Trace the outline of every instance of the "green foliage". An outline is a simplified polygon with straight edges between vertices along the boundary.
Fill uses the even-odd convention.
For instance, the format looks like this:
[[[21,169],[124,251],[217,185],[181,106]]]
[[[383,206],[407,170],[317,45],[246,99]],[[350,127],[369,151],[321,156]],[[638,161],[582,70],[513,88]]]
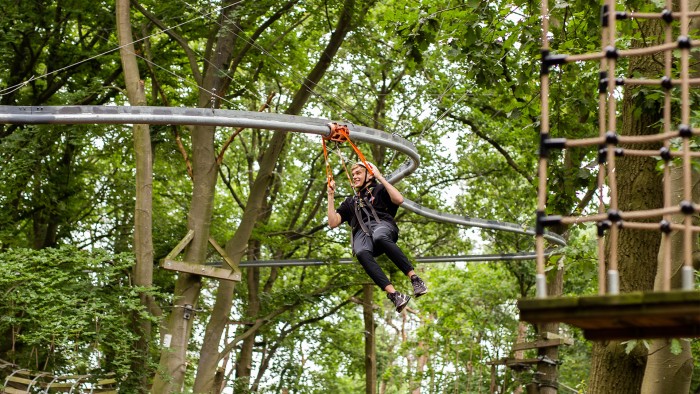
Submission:
[[[523,2],[390,1],[356,1],[356,24],[302,114],[374,127],[405,137],[416,145],[422,160],[417,172],[397,185],[407,197],[436,210],[533,226],[540,120],[538,4]],[[168,2],[148,0],[139,3],[188,43],[195,54],[185,54],[178,42],[154,26],[141,12],[133,10],[134,33],[145,38],[136,43],[150,105],[199,106],[198,72],[215,67],[227,86],[221,94],[221,108],[257,111],[270,92],[276,94],[269,111],[284,112],[328,40],[343,2],[300,1],[257,36],[258,30],[281,6],[272,0],[219,4],[206,1]],[[22,261],[17,248],[69,244],[130,251],[133,222],[133,156],[128,128],[105,126],[2,126],[0,133],[0,206],[0,244],[3,260]],[[533,292],[534,262],[515,262],[462,266],[418,267],[432,291],[411,305],[417,312],[397,317],[381,291],[375,291],[379,372],[389,392],[405,392],[417,386],[433,392],[477,392],[487,390],[490,375],[485,362],[505,356],[516,337],[517,315],[514,300]],[[362,391],[364,330],[360,308],[350,304],[330,313],[369,280],[358,265],[330,266],[250,269],[258,289],[239,283],[230,320],[247,322],[289,307],[264,325],[254,338],[256,354],[269,356],[269,368],[258,362],[261,392],[355,392]],[[22,327],[14,359],[28,362],[31,353],[64,370],[92,355],[106,354],[103,370],[121,370],[127,365],[134,336],[124,318],[140,310],[134,291],[127,285],[125,257],[87,256],[69,248],[22,253],[40,256],[25,265],[3,267],[7,298],[24,289],[35,313],[22,312],[18,297],[3,302],[3,330]],[[26,2],[9,4],[0,25],[0,90],[53,70],[57,72],[2,95],[1,104],[124,104],[115,40],[112,3],[88,5],[76,0],[57,7]],[[290,136],[269,185],[269,193],[248,249],[247,259],[317,258],[332,261],[349,256],[349,229],[329,230],[325,224],[325,167],[318,137]],[[152,126],[154,154],[153,211],[154,263],[168,253],[186,232],[192,184],[173,133],[177,131],[191,160],[193,149],[187,127]],[[507,253],[533,250],[533,237],[447,226],[399,209],[400,245],[410,256]],[[244,130],[224,155],[211,223],[211,235],[223,246],[236,231],[271,134],[262,130]],[[597,134],[597,64],[573,64],[551,68],[551,134],[570,139]],[[552,212],[566,214],[578,209],[579,197],[595,186],[595,151],[552,152],[551,191],[547,206]],[[580,53],[599,50],[599,4],[563,2],[551,9],[553,53]],[[594,234],[587,228],[573,228],[562,261],[567,271],[564,294],[594,293]],[[588,350],[583,344],[563,357],[562,382],[585,381]],[[217,282],[205,279],[194,332],[203,332],[217,292]],[[387,174],[401,164],[403,157],[370,145],[360,147]],[[234,31],[234,59],[211,62],[212,43]],[[176,275],[156,269],[155,282],[163,292],[172,292]],[[343,195],[351,194],[337,156],[331,162]],[[219,149],[234,130],[219,127],[214,145]],[[248,323],[231,326],[226,343],[247,330]],[[190,356],[194,366],[201,342],[192,340]],[[261,301],[258,315],[247,316],[251,301]],[[391,279],[403,290],[410,285],[396,272]],[[416,360],[427,353],[430,361],[418,372]],[[640,98],[657,100],[658,91],[641,91]],[[55,242],[46,244],[45,232],[55,227]],[[65,351],[60,354],[46,346],[47,340]],[[310,295],[326,283],[330,287],[320,295]],[[343,146],[347,161],[354,155]]]
[[[124,243],[127,239],[133,210],[132,191],[127,191],[131,181],[131,170],[125,167],[125,163],[132,161],[131,155],[124,146],[123,128],[98,126],[30,126],[18,129],[3,139],[0,145],[0,159],[7,163],[0,175],[0,203],[11,208],[0,213],[0,248],[15,247],[49,247],[68,242],[83,246],[91,244],[119,251],[125,250]],[[100,221],[106,216],[112,218],[108,222]]]
[[[156,321],[144,311],[139,299],[139,291],[154,294],[151,289],[140,289],[130,285],[129,272],[133,264],[133,257],[125,254],[113,255],[100,250],[87,252],[66,246],[56,249],[33,250],[27,249],[10,249],[0,253],[0,323],[2,358],[27,368],[63,374],[76,374],[93,373],[99,375],[114,372],[120,377],[125,377],[132,373],[130,363],[138,356],[134,351],[134,344],[138,340],[133,322],[136,317]]]

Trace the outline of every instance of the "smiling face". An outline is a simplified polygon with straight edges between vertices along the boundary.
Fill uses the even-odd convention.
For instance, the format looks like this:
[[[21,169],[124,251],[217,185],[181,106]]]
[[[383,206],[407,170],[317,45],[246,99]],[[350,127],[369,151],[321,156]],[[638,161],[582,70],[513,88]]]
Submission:
[[[373,178],[373,176],[368,174],[366,168],[359,164],[355,164],[351,169],[351,174],[354,188],[361,188],[366,182]]]

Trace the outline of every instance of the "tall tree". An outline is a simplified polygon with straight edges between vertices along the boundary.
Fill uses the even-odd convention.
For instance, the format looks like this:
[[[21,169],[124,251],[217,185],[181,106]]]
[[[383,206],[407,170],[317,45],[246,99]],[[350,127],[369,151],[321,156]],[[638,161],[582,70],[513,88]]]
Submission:
[[[597,341],[593,346],[591,375],[589,381],[589,390],[596,392],[610,390],[621,393],[639,393],[642,382],[647,353],[641,342],[629,352],[620,341]],[[620,231],[618,243],[618,267],[620,275],[620,293],[653,289],[660,241],[660,234],[653,232]],[[656,162],[647,158],[625,156],[618,159],[616,169],[619,194],[618,205],[620,210],[624,211],[655,208],[663,206],[663,190],[660,175],[656,169]],[[637,87],[626,87],[622,101],[620,135],[646,135],[660,133],[660,122],[663,118],[662,102],[651,97],[648,90]],[[629,60],[627,75],[657,76],[663,74],[663,59],[654,57],[634,57]],[[638,25],[645,39],[633,40],[633,48],[660,42],[663,30],[662,21],[639,21]],[[635,145],[635,149],[659,150],[660,144],[652,143],[643,145]]]
[[[275,131],[260,162],[260,168],[251,189],[238,230],[226,245],[227,252],[237,264],[243,257],[253,230],[261,215],[273,179],[273,170],[288,138],[287,133]],[[352,28],[356,18],[362,15],[371,2],[356,4],[355,0],[346,0],[343,4],[336,27],[326,47],[322,52],[316,65],[310,72],[295,95],[285,113],[290,114],[298,114],[327,70],[348,33]],[[212,372],[220,359],[217,349],[230,312],[233,299],[233,284],[229,282],[221,282],[217,291],[217,301],[214,307],[216,314],[211,317],[204,340],[202,355],[199,362],[197,379],[194,388],[195,392],[212,392],[214,379]],[[241,352],[237,361],[238,368],[236,377],[244,382],[250,378],[249,366],[252,362],[252,348],[256,335],[251,335],[243,341]],[[248,289],[255,289],[258,285],[257,267],[248,271]],[[255,290],[248,293],[255,298],[259,295]],[[252,300],[252,305],[256,304],[258,300]]]
[[[135,183],[134,239],[133,246],[136,262],[133,271],[134,285],[149,289],[153,283],[153,263],[154,257],[152,231],[152,186],[153,160],[151,146],[150,127],[146,124],[136,124],[132,126],[133,132],[135,167],[136,172]],[[117,32],[127,94],[131,106],[141,106],[146,105],[144,84],[140,77],[131,26],[130,0],[117,0],[116,7]],[[146,366],[150,364],[151,330],[151,320],[135,314],[135,330],[139,335],[138,351],[140,356],[133,361],[134,376],[130,382],[124,382],[122,388],[145,394],[150,384],[151,373]],[[149,312],[155,312],[155,303],[151,296],[145,292],[140,292],[140,298],[145,310]]]
[[[690,346],[690,342],[686,339],[658,338],[650,341],[646,366],[640,392],[646,394],[657,393],[661,394],[682,393],[689,392],[693,370],[693,357]],[[682,231],[670,234],[671,262],[671,289],[682,289],[682,275],[684,243]],[[683,199],[685,189],[682,165],[673,165],[670,171],[670,187],[672,199],[671,205],[678,205]],[[654,291],[664,291],[664,243],[661,243],[658,258],[657,272],[654,284]],[[700,181],[696,172],[691,186],[693,196],[697,196],[700,191]],[[685,215],[672,215],[672,223],[682,223]],[[693,254],[696,259],[698,251],[698,246],[693,245]]]
[[[672,393],[689,392],[693,370],[693,357],[689,340],[683,339],[660,338],[651,340],[649,347],[646,367],[641,388],[642,393]],[[670,193],[670,205],[678,205],[684,198],[687,186],[694,202],[700,194],[698,172],[691,165],[691,185],[684,185],[684,170],[681,164],[672,162],[665,164],[671,167],[664,173],[669,175],[665,182],[669,182],[668,189]],[[670,250],[670,279],[671,289],[682,289],[682,268],[685,263],[683,253],[685,247],[682,232],[675,232],[670,234],[669,246]],[[664,266],[665,262],[665,251],[666,243],[662,241],[660,247],[654,287],[654,291],[664,291],[665,271]],[[698,267],[698,246],[696,242],[692,244],[693,267]],[[700,23],[697,19],[692,19],[688,27],[690,31],[697,31]],[[680,224],[684,219],[684,215],[673,215],[671,222]],[[700,3],[696,1],[689,1],[688,8],[696,11]],[[690,76],[698,75],[698,70],[695,65],[689,70]],[[698,55],[691,52],[690,59],[696,60]],[[665,54],[665,60],[673,58],[671,53]],[[663,105],[671,105],[670,96]],[[667,114],[672,114],[671,108],[667,108]],[[697,223],[697,216],[692,220]],[[666,32],[667,37],[672,33]]]
[[[0,42],[0,78],[1,82],[0,105],[102,104],[114,97],[119,90],[106,88],[116,82],[121,70],[117,59],[112,55],[86,60],[87,54],[105,52],[112,47],[102,32],[114,24],[114,13],[109,7],[97,8],[94,13],[80,12],[86,5],[80,1],[69,1],[62,3],[15,3],[5,8],[5,16],[0,23],[4,38]],[[0,130],[0,145],[3,163],[2,185],[3,205],[11,208],[0,213],[0,232],[3,246],[43,248],[57,246],[63,239],[70,238],[75,219],[83,216],[93,208],[85,205],[83,196],[94,193],[82,183],[91,171],[83,166],[82,156],[90,147],[90,134],[74,126],[55,126],[48,129],[31,126],[1,125]]]

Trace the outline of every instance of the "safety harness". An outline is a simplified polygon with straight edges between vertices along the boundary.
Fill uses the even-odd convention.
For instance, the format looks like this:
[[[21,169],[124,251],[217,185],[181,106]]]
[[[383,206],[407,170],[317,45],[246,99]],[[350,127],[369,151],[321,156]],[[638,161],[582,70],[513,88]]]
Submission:
[[[372,235],[371,229],[369,229],[363,219],[361,209],[365,214],[370,221],[373,216],[377,223],[382,223],[372,203],[365,197],[360,198],[359,193],[358,193],[353,197],[354,203],[354,207],[355,219],[358,223],[363,232],[368,235]],[[368,212],[367,207],[369,207],[371,214]],[[350,226],[354,227],[353,222]],[[371,194],[371,190],[367,191]]]
[[[347,126],[336,123],[329,123],[328,125],[331,131],[328,136],[322,137],[323,150],[326,164],[327,181],[329,185],[334,180],[331,169],[326,141],[332,141],[337,143],[348,142],[370,175],[374,175],[371,167],[363,154],[351,140],[349,135],[350,133]],[[367,190],[369,195],[372,196],[371,201],[366,197],[361,197],[361,191],[356,191],[353,197],[355,218],[350,223],[351,227],[355,229],[355,220],[359,225],[361,230],[366,234],[371,236],[372,232],[363,219],[362,212],[364,212],[369,221],[373,217],[377,223],[382,223],[372,203],[374,199],[371,190]],[[339,156],[352,188],[352,179],[341,154]]]

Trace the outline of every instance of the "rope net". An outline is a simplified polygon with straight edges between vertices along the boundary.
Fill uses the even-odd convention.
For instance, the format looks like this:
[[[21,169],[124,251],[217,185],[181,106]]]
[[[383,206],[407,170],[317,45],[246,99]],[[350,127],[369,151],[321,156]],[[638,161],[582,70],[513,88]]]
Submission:
[[[671,291],[671,234],[681,232],[683,240],[682,290],[694,290],[693,250],[696,232],[700,232],[700,226],[693,224],[693,215],[700,210],[700,206],[692,201],[691,160],[700,156],[700,152],[691,151],[691,138],[700,134],[700,129],[691,127],[690,113],[690,87],[700,85],[700,78],[690,78],[689,65],[691,48],[700,45],[700,40],[691,40],[689,36],[690,18],[700,16],[698,12],[690,12],[687,0],[680,1],[680,10],[674,13],[672,2],[668,0],[663,11],[658,13],[633,13],[616,11],[614,0],[605,0],[601,10],[602,15],[601,50],[594,53],[574,55],[551,54],[549,46],[549,17],[548,0],[543,0],[541,4],[542,33],[541,110],[541,137],[537,210],[536,258],[537,266],[536,286],[538,299],[546,297],[544,228],[553,225],[572,225],[582,223],[596,223],[598,230],[598,265],[599,295],[619,294],[618,251],[619,232],[623,229],[660,231],[663,252],[661,260],[662,291]],[[549,106],[550,84],[549,71],[551,67],[582,61],[599,61],[599,101],[598,108],[599,136],[592,138],[571,140],[551,137]],[[589,146],[598,150],[598,175],[597,182],[599,202],[597,214],[585,216],[559,216],[546,214],[548,162],[550,150]],[[618,195],[616,158],[621,155],[647,157],[651,160],[660,157],[663,162],[663,207],[644,210],[621,212],[618,207]],[[655,135],[634,136],[618,135],[617,117],[618,113],[616,87],[623,86],[655,86],[663,89],[663,130]],[[665,22],[663,43],[650,45],[646,47],[621,50],[615,47],[618,21],[632,19],[655,19]],[[625,78],[616,76],[616,67],[620,58],[657,54],[663,53],[663,74],[656,79]],[[670,169],[672,164],[682,167],[683,196],[676,196],[674,201],[671,191]],[[672,119],[672,101],[674,89],[681,94],[678,100],[680,116]],[[664,145],[658,150],[631,149],[634,145],[648,144],[653,142]],[[609,237],[609,253],[605,253],[605,234]],[[670,144],[673,138],[679,138],[682,142],[677,146]],[[672,220],[674,216],[683,218],[680,222]],[[677,77],[671,78],[674,69]],[[648,222],[657,218],[658,222]]]
[[[55,393],[59,392],[82,393],[91,393],[114,394],[118,392],[118,382],[115,375],[111,374],[103,376],[96,376],[88,374],[80,375],[55,375],[50,373],[23,369],[16,365],[7,361],[0,359],[0,372],[10,373],[2,380],[0,380],[0,393],[12,394],[29,393]]]

